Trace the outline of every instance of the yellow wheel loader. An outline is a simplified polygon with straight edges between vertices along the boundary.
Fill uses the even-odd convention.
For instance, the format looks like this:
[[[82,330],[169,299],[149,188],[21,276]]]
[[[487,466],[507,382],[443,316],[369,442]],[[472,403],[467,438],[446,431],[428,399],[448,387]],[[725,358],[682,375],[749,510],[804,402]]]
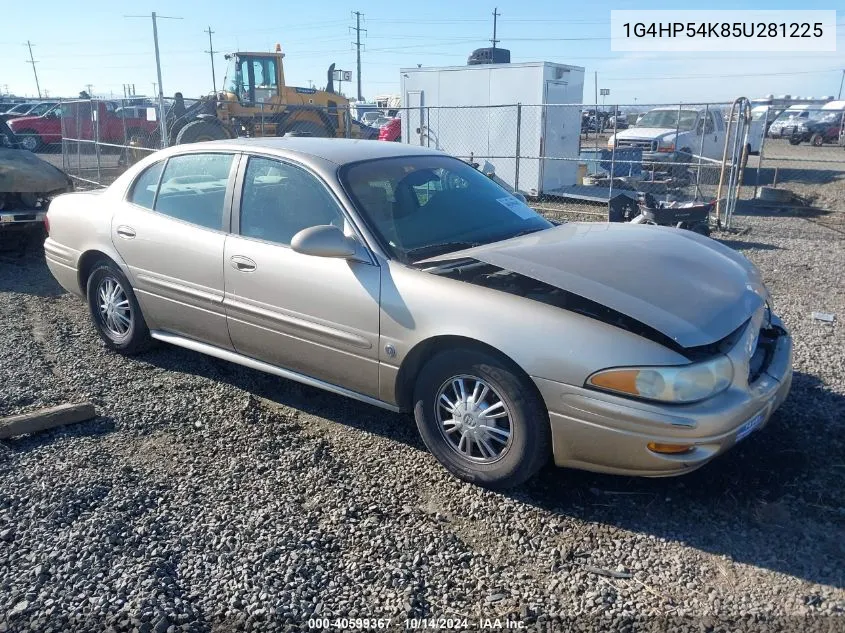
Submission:
[[[329,68],[326,90],[287,86],[285,82],[283,63],[284,54],[277,44],[275,52],[242,52],[226,55],[228,65],[224,88],[218,94],[201,99],[186,109],[181,94],[177,92],[174,104],[167,116],[169,145],[241,137],[257,137],[290,135],[303,136],[376,139],[379,130],[361,124],[351,118],[348,99],[334,91],[333,83],[334,63]]]

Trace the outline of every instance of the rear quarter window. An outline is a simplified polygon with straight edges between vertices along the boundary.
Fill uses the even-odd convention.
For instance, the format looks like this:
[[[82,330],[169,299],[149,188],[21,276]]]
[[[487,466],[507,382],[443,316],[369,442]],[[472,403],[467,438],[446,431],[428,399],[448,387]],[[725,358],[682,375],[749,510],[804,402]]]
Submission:
[[[164,164],[164,160],[152,165],[142,172],[133,185],[129,197],[129,201],[139,206],[152,210],[154,205],[155,197]]]

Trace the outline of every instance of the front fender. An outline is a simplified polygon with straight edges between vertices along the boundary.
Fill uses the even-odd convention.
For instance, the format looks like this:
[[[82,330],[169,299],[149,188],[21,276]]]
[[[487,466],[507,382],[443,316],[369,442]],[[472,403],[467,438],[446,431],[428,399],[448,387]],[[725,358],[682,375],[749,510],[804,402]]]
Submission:
[[[531,299],[418,270],[390,261],[383,269],[381,295],[381,316],[379,356],[385,374],[379,396],[386,401],[396,404],[398,397],[394,379],[413,349],[428,340],[450,336],[471,339],[497,350],[512,360],[529,376],[580,386],[595,371],[615,366],[644,364],[661,365],[683,364],[690,362],[679,354],[655,342],[595,319]]]

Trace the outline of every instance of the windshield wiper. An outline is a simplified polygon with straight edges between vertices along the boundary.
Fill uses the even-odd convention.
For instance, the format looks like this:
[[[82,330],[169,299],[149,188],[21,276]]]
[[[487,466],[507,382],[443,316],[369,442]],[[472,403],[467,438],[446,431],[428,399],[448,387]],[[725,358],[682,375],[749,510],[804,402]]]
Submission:
[[[420,259],[454,251],[475,247],[482,244],[478,242],[462,241],[451,241],[427,245],[408,250],[405,254],[407,258],[415,258]]]

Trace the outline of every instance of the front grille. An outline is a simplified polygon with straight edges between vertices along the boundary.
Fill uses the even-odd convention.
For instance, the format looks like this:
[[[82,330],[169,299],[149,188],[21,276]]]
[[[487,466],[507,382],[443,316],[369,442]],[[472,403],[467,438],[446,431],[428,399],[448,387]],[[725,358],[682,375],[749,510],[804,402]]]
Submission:
[[[628,139],[617,139],[617,147],[622,147],[639,148],[646,151],[656,151],[657,142],[650,140]]]

